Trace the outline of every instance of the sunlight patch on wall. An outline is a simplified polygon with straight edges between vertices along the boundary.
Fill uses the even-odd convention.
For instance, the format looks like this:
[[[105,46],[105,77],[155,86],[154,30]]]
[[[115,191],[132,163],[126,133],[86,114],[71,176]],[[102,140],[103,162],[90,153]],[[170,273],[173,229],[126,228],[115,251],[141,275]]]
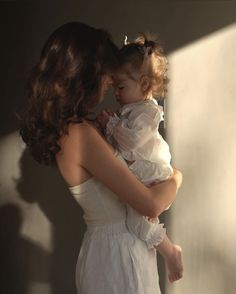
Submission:
[[[171,235],[175,242],[180,243],[184,248],[185,272],[185,277],[173,287],[169,288],[167,293],[176,294],[188,294],[211,293],[218,294],[234,292],[236,265],[236,257],[235,253],[236,243],[235,229],[236,225],[235,209],[236,205],[236,190],[235,185],[236,163],[236,85],[235,81],[236,71],[236,25],[234,24],[201,39],[175,52],[169,56],[170,72],[170,82],[167,102],[167,139],[170,145],[173,157],[173,164],[182,170],[184,175],[184,182],[176,201],[170,210],[171,218]]]

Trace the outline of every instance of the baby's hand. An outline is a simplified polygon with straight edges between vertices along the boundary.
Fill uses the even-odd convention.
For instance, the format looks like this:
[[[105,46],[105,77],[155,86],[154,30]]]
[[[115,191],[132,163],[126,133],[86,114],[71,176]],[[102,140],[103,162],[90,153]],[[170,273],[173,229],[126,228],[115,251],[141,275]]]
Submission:
[[[113,116],[114,116],[114,112],[109,109],[107,109],[103,110],[99,115],[98,113],[97,120],[98,122],[102,128],[105,128],[110,117]]]

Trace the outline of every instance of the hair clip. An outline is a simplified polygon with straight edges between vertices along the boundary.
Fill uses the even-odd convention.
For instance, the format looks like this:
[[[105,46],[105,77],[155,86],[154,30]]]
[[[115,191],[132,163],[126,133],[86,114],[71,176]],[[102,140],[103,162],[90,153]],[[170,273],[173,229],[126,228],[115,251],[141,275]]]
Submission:
[[[124,40],[124,45],[128,45],[129,41],[128,43],[128,38],[126,34]]]
[[[145,56],[147,56],[151,55],[153,51],[152,46],[148,45],[150,46],[145,46],[144,51]]]
[[[153,48],[154,42],[152,41],[148,41],[145,37],[144,44],[144,52],[146,56],[151,55],[153,52]]]

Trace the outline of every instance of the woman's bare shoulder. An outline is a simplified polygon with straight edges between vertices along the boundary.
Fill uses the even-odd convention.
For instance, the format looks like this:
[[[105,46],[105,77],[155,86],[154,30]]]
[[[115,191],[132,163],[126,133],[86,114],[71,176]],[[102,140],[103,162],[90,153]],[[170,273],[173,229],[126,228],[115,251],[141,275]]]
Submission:
[[[114,151],[113,147],[106,142],[106,141],[93,124],[89,122],[85,121],[83,122],[69,125],[67,134],[64,135],[61,139],[60,144],[62,148],[66,152],[70,153],[74,151],[76,152],[77,156],[81,156],[85,158],[85,154],[87,154],[96,151],[96,153],[99,153],[99,150],[104,148]]]
[[[56,156],[57,163],[62,175],[69,186],[74,186],[86,180],[91,176],[81,164],[81,158],[83,158],[84,154],[83,150],[87,150],[84,147],[85,138],[85,134],[89,132],[92,127],[87,124],[82,122],[83,123],[71,124],[69,125],[66,133],[61,137],[59,142],[61,149]]]
[[[60,140],[60,144],[65,145],[69,144],[83,143],[84,141],[85,140],[91,136],[93,136],[97,135],[98,132],[97,131],[93,125],[85,121],[84,121],[80,123],[74,123],[69,125],[67,129],[67,132],[62,136]]]
[[[74,123],[69,125],[68,128],[68,135],[71,136],[76,136],[83,135],[88,132],[91,132],[96,131],[95,127],[90,123],[86,121],[83,121],[79,123]]]

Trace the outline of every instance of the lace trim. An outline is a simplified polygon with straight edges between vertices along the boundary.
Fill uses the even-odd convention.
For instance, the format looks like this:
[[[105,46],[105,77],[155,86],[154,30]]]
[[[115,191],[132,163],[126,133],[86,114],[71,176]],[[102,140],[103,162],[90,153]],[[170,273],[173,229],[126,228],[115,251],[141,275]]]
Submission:
[[[160,244],[163,240],[166,235],[166,229],[164,228],[164,224],[162,224],[158,223],[158,227],[156,227],[156,230],[151,230],[147,236],[145,241],[148,248],[148,249],[152,249]]]

